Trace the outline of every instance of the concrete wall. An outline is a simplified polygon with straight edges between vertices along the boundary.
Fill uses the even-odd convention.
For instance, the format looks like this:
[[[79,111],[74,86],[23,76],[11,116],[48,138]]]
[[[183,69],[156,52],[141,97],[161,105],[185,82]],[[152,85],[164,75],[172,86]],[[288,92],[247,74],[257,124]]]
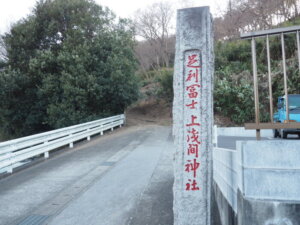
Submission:
[[[212,200],[213,200],[212,205],[212,216],[213,214],[212,220],[212,224],[215,225],[237,225],[237,214],[233,209],[228,201],[224,196],[217,183],[213,181]]]
[[[217,204],[219,208],[220,219],[222,225],[229,225],[228,221],[228,217],[234,218],[237,217],[237,224],[242,225],[300,225],[300,142],[296,141],[270,140],[264,141],[237,141],[237,151],[215,148],[213,152],[214,168],[214,191]]]
[[[275,200],[281,200],[300,201],[300,141],[269,140],[264,141],[238,141],[237,144],[237,159],[239,175],[241,177],[240,182],[238,185],[244,196],[248,198]]]
[[[213,225],[233,225],[237,224],[237,187],[237,166],[236,159],[237,155],[235,150],[224,149],[220,148],[215,148],[213,152],[213,178],[214,176],[213,189],[213,205],[217,205],[213,209],[213,213],[215,219],[217,215],[217,219],[213,220]]]
[[[219,148],[215,148],[213,152],[213,172],[214,182],[218,185],[220,190],[223,194],[224,197],[228,202],[231,206],[233,210],[237,213],[237,170],[236,155],[237,157],[236,151],[232,150]]]
[[[217,135],[220,136],[232,136],[249,137],[256,137],[256,135],[255,130],[245,130],[245,128],[243,127],[218,127],[217,130]],[[271,130],[261,130],[261,137],[273,137],[273,131]]]

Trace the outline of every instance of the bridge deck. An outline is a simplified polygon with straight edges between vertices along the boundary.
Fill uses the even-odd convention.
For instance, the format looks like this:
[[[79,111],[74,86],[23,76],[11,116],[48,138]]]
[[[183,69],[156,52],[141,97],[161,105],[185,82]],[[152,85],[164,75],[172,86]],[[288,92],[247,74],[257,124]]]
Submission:
[[[126,224],[130,225],[139,224],[158,224],[158,219],[163,225],[173,224],[172,205],[172,187],[173,181],[172,154],[173,148],[170,133],[171,129],[167,127],[151,126],[140,128],[133,127],[120,129],[114,133],[93,139],[88,143],[83,143],[74,148],[52,156],[46,161],[20,171],[0,181],[0,224],[6,225],[45,224],[65,225],[70,224],[74,225],[79,224],[98,224],[105,225]]]

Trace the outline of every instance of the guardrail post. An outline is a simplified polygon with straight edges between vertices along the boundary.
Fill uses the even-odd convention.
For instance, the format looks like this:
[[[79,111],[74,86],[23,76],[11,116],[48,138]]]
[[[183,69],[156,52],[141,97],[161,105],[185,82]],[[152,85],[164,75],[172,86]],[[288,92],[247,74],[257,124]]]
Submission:
[[[12,158],[11,160],[12,156],[12,152],[7,153],[9,154],[9,160],[11,164],[8,166],[6,172],[11,174],[12,172],[13,174],[13,166],[11,162]]]
[[[124,127],[126,124],[126,118],[125,114],[123,115],[122,116]]]
[[[45,152],[44,155],[45,160],[46,159],[49,158],[49,152]]]
[[[102,137],[103,133],[103,125],[101,125],[101,130],[100,134]]]
[[[45,160],[46,159],[49,158],[49,152],[45,152],[44,155]],[[48,141],[46,141],[45,140],[44,145],[47,145],[48,143]]]
[[[69,148],[73,148],[73,142],[72,142],[70,143],[69,144]],[[69,137],[72,137],[74,135],[70,134]]]
[[[11,164],[9,167],[8,165],[6,172],[11,174],[12,172],[13,174],[13,166]]]
[[[112,127],[111,130],[112,132],[114,129],[114,127]]]
[[[7,168],[6,171],[8,173],[13,173],[13,169],[14,169],[13,165],[12,160],[14,156],[13,155],[14,150],[16,150],[16,146],[14,145],[9,146],[11,147],[11,152],[7,153],[9,154],[9,160],[10,164]]]
[[[11,174],[12,172],[13,174],[13,166],[12,161],[13,155],[13,151],[15,148],[15,146],[13,145],[11,145],[11,152],[7,153],[9,154],[9,157],[10,165],[7,167],[6,172]]]
[[[90,141],[90,136],[87,136],[87,141]],[[87,131],[91,130],[89,129],[88,127]]]

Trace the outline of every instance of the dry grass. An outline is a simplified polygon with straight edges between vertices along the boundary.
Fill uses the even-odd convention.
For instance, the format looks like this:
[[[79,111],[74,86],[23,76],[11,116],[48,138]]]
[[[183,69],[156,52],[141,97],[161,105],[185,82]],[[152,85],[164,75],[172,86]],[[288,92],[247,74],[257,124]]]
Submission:
[[[165,126],[169,126],[172,125],[172,115],[171,104],[167,103],[163,100],[159,100],[154,98],[150,98],[148,99],[142,100],[137,103],[126,111],[127,124],[130,125],[137,125],[156,124]]]

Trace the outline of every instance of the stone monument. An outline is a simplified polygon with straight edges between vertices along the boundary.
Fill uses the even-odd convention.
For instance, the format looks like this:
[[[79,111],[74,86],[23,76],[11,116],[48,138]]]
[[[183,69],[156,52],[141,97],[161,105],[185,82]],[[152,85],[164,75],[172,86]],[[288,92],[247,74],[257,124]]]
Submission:
[[[211,194],[212,172],[212,153],[213,147],[212,143],[213,121],[213,73],[214,69],[213,46],[212,19],[208,6],[195,8],[179,9],[177,15],[176,50],[174,73],[173,132],[176,149],[174,157],[174,165],[175,179],[173,188],[174,196],[174,202],[173,206],[174,214],[174,225],[211,225]]]

